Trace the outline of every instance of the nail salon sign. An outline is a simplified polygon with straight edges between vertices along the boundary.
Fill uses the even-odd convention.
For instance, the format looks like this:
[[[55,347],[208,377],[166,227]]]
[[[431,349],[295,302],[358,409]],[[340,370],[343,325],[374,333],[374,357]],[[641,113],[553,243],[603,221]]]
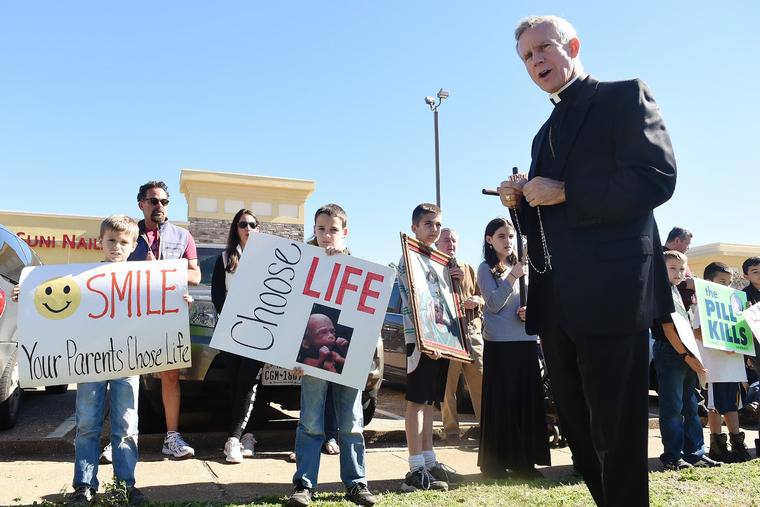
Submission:
[[[328,256],[323,249],[276,236],[259,233],[252,236],[244,252],[230,287],[211,342],[212,347],[289,369],[298,366],[308,375],[360,389],[365,387],[395,278],[395,272],[392,268],[343,254]]]
[[[19,350],[18,354],[20,386],[30,387],[107,380],[145,373],[190,367],[190,342],[188,305],[183,297],[187,290],[187,261],[182,259],[145,262],[128,262],[37,266],[25,268],[21,276],[18,313]]]

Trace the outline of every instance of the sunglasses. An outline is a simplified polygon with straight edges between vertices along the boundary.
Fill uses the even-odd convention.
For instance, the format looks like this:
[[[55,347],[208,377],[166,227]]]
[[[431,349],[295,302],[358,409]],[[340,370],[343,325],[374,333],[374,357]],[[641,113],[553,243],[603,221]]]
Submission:
[[[241,221],[237,223],[238,228],[243,229],[249,228],[250,227],[252,229],[256,229],[258,226],[258,222],[253,222]]]
[[[164,207],[168,206],[169,202],[170,202],[169,199],[160,199],[153,197],[149,197],[151,198],[147,198],[143,199],[144,202],[148,202],[154,206],[156,206],[160,203]]]

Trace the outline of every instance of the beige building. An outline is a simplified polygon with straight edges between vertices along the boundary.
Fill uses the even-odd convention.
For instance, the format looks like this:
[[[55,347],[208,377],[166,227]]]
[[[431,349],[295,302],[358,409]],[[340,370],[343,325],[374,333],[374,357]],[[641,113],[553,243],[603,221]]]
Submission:
[[[712,262],[723,262],[742,275],[742,263],[748,258],[754,256],[760,256],[760,245],[748,245],[724,243],[711,243],[709,244],[692,247],[686,252],[689,267],[693,275],[701,278],[705,267]]]
[[[180,177],[180,192],[185,196],[188,206],[188,216],[185,222],[171,220],[174,224],[189,229],[199,245],[207,244],[224,245],[231,219],[240,208],[248,208],[260,219],[262,231],[303,241],[305,219],[304,212],[306,201],[315,189],[315,181],[189,169],[182,169]],[[102,260],[101,248],[98,241],[100,221],[105,217],[47,214],[24,211],[0,211],[0,222],[19,236],[48,264],[96,262]],[[144,182],[135,182],[135,190]]]

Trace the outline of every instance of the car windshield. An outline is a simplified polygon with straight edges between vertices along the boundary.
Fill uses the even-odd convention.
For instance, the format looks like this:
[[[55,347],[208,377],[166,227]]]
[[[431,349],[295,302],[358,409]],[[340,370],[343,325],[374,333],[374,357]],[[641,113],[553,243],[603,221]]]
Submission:
[[[401,300],[399,290],[398,282],[396,281],[393,286],[392,292],[390,297],[387,311],[390,313],[401,313]]]
[[[198,260],[200,266],[202,277],[200,283],[202,285],[210,286],[212,278],[214,266],[217,259],[223,250],[223,246],[198,246],[197,250]]]

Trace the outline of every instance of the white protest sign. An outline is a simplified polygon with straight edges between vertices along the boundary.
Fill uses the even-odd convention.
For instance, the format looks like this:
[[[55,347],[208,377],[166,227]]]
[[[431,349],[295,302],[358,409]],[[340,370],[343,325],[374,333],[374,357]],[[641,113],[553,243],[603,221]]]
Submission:
[[[673,312],[671,315],[672,320],[681,341],[688,351],[692,353],[697,360],[706,368],[704,360],[702,356],[702,351],[696,340],[691,324],[688,319],[677,312]],[[700,386],[704,389],[706,386],[707,380],[705,374],[698,374]]]
[[[751,306],[744,311],[742,315],[744,317],[752,332],[759,347],[760,345],[760,302]]]
[[[210,345],[215,348],[289,369],[298,366],[308,375],[360,389],[365,386],[394,281],[395,269],[347,255],[326,255],[323,249],[276,236],[259,233],[252,236],[245,249],[230,287]]]
[[[190,342],[188,305],[183,297],[187,290],[187,261],[183,259],[145,262],[127,262],[36,266],[24,269],[21,276],[18,318],[19,352],[18,356],[21,387],[30,387],[95,381],[119,378],[145,373],[176,369],[190,366]]]

